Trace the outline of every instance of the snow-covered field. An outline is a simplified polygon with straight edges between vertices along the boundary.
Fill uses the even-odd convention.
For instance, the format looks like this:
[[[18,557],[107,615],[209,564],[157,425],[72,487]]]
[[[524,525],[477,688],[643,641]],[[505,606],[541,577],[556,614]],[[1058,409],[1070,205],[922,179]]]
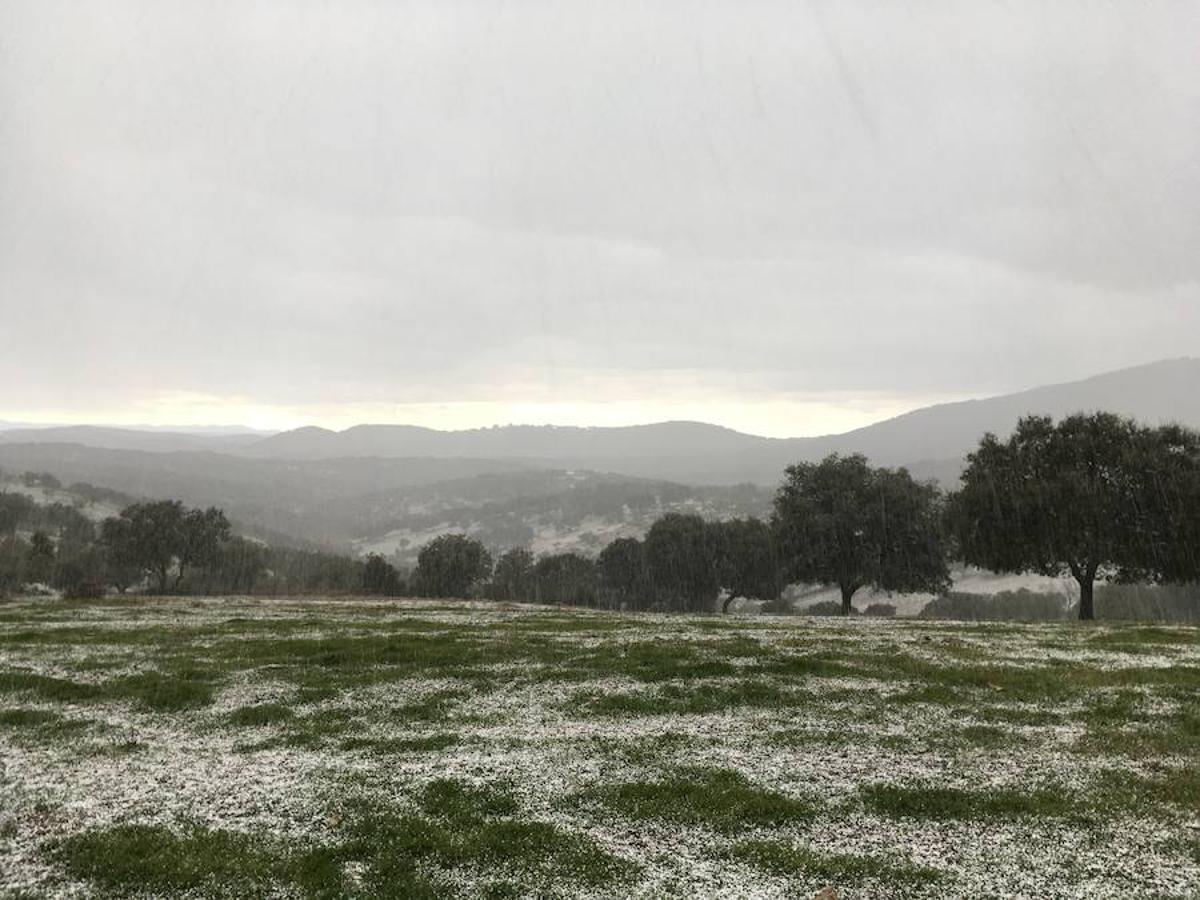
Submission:
[[[476,603],[220,598],[69,604],[24,599],[0,604],[0,895],[806,897],[832,886],[839,897],[1200,897],[1200,630],[1157,626],[981,625],[905,621],[626,615]]]

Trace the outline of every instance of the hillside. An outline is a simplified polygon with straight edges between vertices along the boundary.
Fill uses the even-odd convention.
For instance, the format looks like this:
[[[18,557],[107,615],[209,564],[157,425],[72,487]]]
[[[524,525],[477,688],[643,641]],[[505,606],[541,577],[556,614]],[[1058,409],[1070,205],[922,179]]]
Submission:
[[[534,466],[551,465],[700,484],[776,483],[784,466],[798,460],[817,460],[828,454],[862,452],[881,465],[910,465],[919,473],[953,480],[960,460],[987,430],[1006,434],[1023,414],[1041,413],[1059,417],[1077,411],[1109,410],[1153,423],[1173,421],[1200,427],[1200,360],[1188,358],[1160,362],[1101,375],[1081,381],[1045,387],[998,397],[931,406],[844,434],[809,438],[776,439],[743,434],[726,428],[694,422],[671,422],[625,427],[588,428],[521,425],[447,432],[405,425],[362,425],[339,432],[310,427],[267,437],[234,451],[246,457],[303,460],[355,457],[412,457],[508,459]]]
[[[10,472],[47,471],[63,482],[91,482],[115,489],[132,498],[177,498],[193,506],[219,505],[247,533],[270,541],[380,551],[406,562],[424,540],[448,531],[468,531],[495,549],[524,544],[592,552],[604,545],[601,537],[643,533],[653,519],[667,511],[691,511],[715,518],[766,513],[770,492],[754,487],[689,487],[681,484],[584,471],[531,469],[516,461],[460,459],[346,459],[291,461],[245,459],[217,453],[124,451],[67,444],[0,444],[0,467]]]
[[[0,423],[4,428],[0,432],[0,444],[25,443],[55,444],[70,443],[105,449],[130,450],[161,452],[210,450],[219,452],[230,451],[254,444],[262,440],[265,434],[248,430],[234,431],[225,429],[196,431],[122,428],[86,425],[42,427],[26,426],[18,427],[9,423]]]
[[[275,435],[181,433],[86,427],[0,431],[0,469],[48,471],[65,483],[86,481],[140,497],[176,497],[191,505],[218,505],[258,535],[407,555],[424,540],[448,530],[470,531],[494,546],[528,543],[540,548],[593,550],[613,536],[642,533],[655,514],[675,508],[717,517],[763,513],[787,463],[862,451],[878,464],[907,465],[917,476],[954,484],[966,454],[985,431],[1008,433],[1021,415],[1106,409],[1152,422],[1173,421],[1200,427],[1200,360],[1182,358],[996,398],[933,406],[841,435],[776,440],[695,422],[671,422],[620,428],[513,426],[448,432],[403,425],[364,425],[338,432],[310,427]]]

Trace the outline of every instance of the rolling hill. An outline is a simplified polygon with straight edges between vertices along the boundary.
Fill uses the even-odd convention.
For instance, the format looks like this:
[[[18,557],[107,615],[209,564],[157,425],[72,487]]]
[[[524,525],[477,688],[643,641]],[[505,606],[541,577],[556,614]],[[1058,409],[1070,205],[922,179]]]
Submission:
[[[1152,423],[1172,421],[1200,428],[1200,359],[1177,359],[999,397],[929,407],[841,435],[785,439],[765,438],[697,422],[672,422],[617,428],[511,426],[446,432],[406,425],[362,425],[339,432],[309,427],[274,435],[148,431],[81,426],[0,431],[0,469],[48,471],[64,482],[84,481],[143,497],[177,497],[192,505],[220,505],[252,531],[288,536],[300,542],[407,552],[425,538],[449,530],[471,530],[498,546],[504,542],[589,550],[604,535],[639,533],[655,515],[669,509],[693,510],[715,517],[763,512],[786,464],[834,453],[862,452],[878,464],[907,466],[917,475],[953,484],[969,451],[984,432],[1008,433],[1022,414],[1041,413],[1058,417],[1075,411],[1110,410]]]
[[[743,434],[723,427],[694,422],[669,422],[637,426],[593,428],[520,425],[445,432],[408,425],[361,425],[339,432],[310,427],[273,435],[232,451],[245,457],[302,460],[360,457],[418,457],[507,459],[533,466],[550,465],[701,484],[776,483],[785,465],[800,460],[817,460],[830,453],[864,453],[879,465],[909,465],[921,474],[954,478],[960,461],[985,432],[1008,433],[1023,414],[1040,413],[1059,417],[1077,411],[1109,410],[1151,423],[1170,421],[1200,427],[1200,359],[1188,358],[1161,362],[1100,375],[1089,379],[991,398],[931,406],[837,436],[779,439]]]

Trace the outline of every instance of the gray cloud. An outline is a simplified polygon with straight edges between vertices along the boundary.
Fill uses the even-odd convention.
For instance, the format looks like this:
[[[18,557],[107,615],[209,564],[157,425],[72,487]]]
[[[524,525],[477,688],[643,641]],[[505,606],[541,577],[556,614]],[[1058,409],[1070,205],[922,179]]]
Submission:
[[[615,397],[692,379],[701,391],[759,397],[856,390],[922,394],[999,391],[1199,349],[1200,279],[1200,85],[1193,72],[1200,8],[1193,4],[556,3],[55,3],[42,0],[0,7],[0,312],[9,344],[0,356],[0,410],[89,405],[108,409],[146,391],[202,391],[280,404]]]

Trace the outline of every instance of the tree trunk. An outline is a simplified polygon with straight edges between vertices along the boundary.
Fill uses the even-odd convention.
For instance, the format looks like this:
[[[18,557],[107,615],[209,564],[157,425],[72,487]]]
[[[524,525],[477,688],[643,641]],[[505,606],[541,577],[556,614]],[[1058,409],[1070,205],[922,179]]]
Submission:
[[[842,598],[842,616],[850,616],[852,612],[852,599],[858,588],[858,585],[852,585],[842,584],[840,586]]]
[[[1079,621],[1091,621],[1095,619],[1094,608],[1094,585],[1095,575],[1084,571],[1078,579],[1080,590]]]
[[[731,592],[724,600],[722,603],[722,614],[728,614],[729,608],[730,605],[735,598],[735,595]]]

